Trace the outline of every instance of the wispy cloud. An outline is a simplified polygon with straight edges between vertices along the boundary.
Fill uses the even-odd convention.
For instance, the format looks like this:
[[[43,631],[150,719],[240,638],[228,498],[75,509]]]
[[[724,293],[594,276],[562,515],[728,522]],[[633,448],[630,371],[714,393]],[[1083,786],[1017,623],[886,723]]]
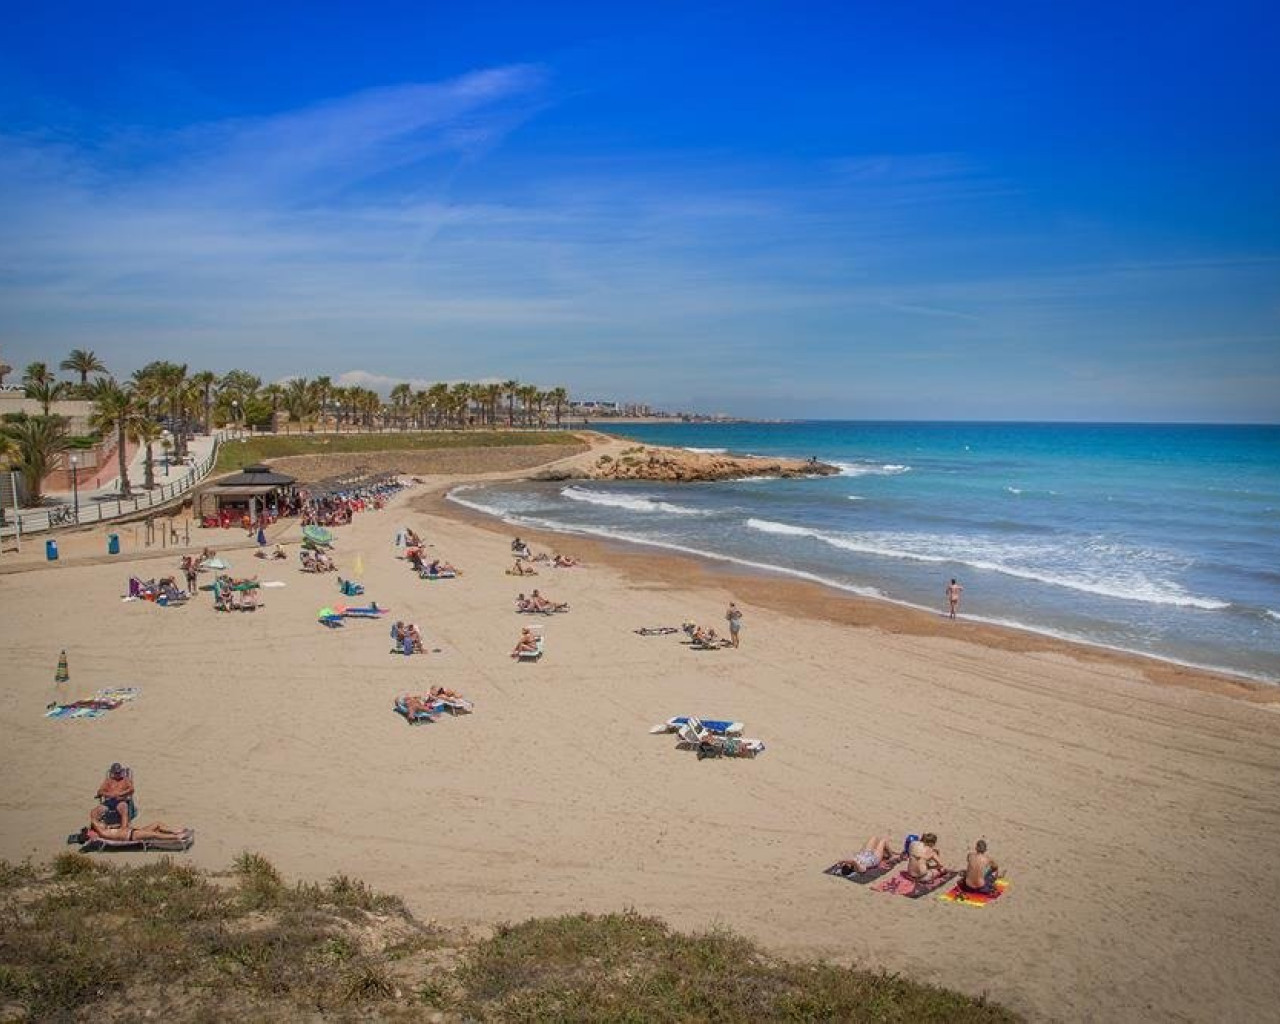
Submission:
[[[533,156],[507,142],[549,104],[548,72],[536,66],[493,68],[447,81],[373,89],[272,116],[197,125],[175,133],[107,132],[93,143],[31,135],[0,137],[0,340],[11,363],[91,346],[116,366],[172,355],[215,368],[242,364],[267,377],[322,374],[385,392],[396,383],[518,378],[601,395],[685,404],[715,381],[721,409],[769,395],[812,413],[805,396],[849,403],[848,413],[912,414],[872,404],[883,394],[909,394],[926,413],[967,367],[1000,364],[998,394],[1042,380],[1058,354],[1098,349],[1115,365],[1149,374],[1156,355],[1179,353],[1179,336],[1221,336],[1241,350],[1266,352],[1275,309],[1226,297],[1261,295],[1275,268],[1267,256],[1206,251],[1170,257],[1139,249],[1116,253],[1109,235],[1008,214],[1021,203],[1021,187],[963,154],[874,155],[822,162],[754,161],[719,153]],[[937,374],[896,383],[887,368],[935,364]],[[1275,357],[1260,356],[1260,375],[1277,369]]]

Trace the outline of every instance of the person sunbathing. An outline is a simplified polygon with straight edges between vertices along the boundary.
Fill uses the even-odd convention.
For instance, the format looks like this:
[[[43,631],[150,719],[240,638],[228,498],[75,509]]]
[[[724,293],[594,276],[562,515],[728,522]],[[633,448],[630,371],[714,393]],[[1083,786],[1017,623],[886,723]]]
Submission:
[[[936,846],[938,840],[936,834],[927,831],[918,839],[910,843],[907,851],[908,859],[906,874],[915,881],[925,883],[935,881],[948,872],[941,861]]]
[[[539,648],[538,643],[538,639],[528,627],[523,629],[515,647],[511,653],[512,658],[519,658],[522,654],[537,653]]]
[[[693,643],[700,646],[713,647],[719,644],[720,640],[713,627],[705,629],[691,623],[692,629],[687,631],[689,634]]]
[[[871,836],[864,844],[862,848],[849,859],[840,861],[835,865],[845,873],[862,873],[895,863],[901,858],[893,852],[895,845],[889,837]]]
[[[577,559],[571,556],[567,556],[556,554],[553,561],[554,567],[561,568],[576,567],[582,564]]]
[[[536,570],[526,566],[518,557],[514,563],[512,568],[508,570],[508,574],[517,575],[537,575]]]
[[[560,612],[568,609],[568,603],[550,601],[541,595],[536,587],[529,598],[529,602],[535,611],[546,613]]]
[[[452,564],[435,559],[426,566],[426,574],[430,576],[447,575],[458,575],[459,571]]]
[[[422,542],[419,536],[410,528],[406,527],[404,533],[405,544],[407,548],[412,548],[416,549],[422,547]]]
[[[430,694],[423,696],[412,694],[406,694],[403,699],[403,708],[406,718],[413,724],[419,716],[430,717],[435,700]]]
[[[428,695],[432,700],[457,700],[462,699],[460,694],[457,691],[441,686],[429,688]]]
[[[996,892],[996,883],[1001,874],[998,864],[988,854],[988,848],[985,839],[979,839],[975,844],[974,850],[967,855],[966,870],[960,883],[961,887],[971,892],[990,895]]]
[[[117,842],[135,842],[155,840],[183,840],[191,835],[191,829],[170,827],[161,822],[143,826],[135,826],[128,824],[127,815],[119,826],[109,825],[106,820],[107,810],[105,806],[94,806],[90,814],[88,833],[91,838],[97,838]]]
[[[516,609],[518,613],[531,613],[537,610],[526,596],[521,592],[516,599]]]

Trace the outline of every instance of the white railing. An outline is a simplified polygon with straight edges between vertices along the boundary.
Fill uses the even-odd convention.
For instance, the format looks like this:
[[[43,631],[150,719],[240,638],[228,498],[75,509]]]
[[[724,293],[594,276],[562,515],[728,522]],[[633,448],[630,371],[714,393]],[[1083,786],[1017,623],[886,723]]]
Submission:
[[[15,532],[24,535],[93,524],[133,515],[151,508],[168,504],[193,490],[209,473],[216,463],[220,446],[227,439],[241,434],[236,431],[220,431],[214,435],[212,447],[208,455],[195,464],[181,480],[136,492],[130,498],[93,496],[81,499],[74,503],[63,503],[46,507],[23,509],[17,513],[18,527],[14,524],[15,512],[7,508],[4,522],[0,526],[0,536],[13,537]]]

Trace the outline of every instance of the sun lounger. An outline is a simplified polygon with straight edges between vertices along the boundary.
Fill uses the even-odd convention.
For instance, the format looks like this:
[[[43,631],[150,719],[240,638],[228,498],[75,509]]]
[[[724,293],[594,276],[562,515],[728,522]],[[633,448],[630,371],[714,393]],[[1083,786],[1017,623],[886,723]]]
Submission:
[[[364,594],[364,587],[358,583],[338,577],[338,581],[339,589],[343,596],[359,596]]]
[[[79,834],[85,838],[68,837],[81,844],[79,852],[83,853],[115,851],[156,852],[184,852],[193,846],[195,838],[195,830],[189,830],[185,836],[179,838],[120,841],[88,836],[86,829]]]
[[[726,720],[691,719],[699,721],[703,728],[712,733],[722,735],[740,735],[744,728],[744,723]],[[669,719],[664,723],[653,726],[650,730],[650,734],[676,733],[683,726],[691,721],[690,716],[680,716]]]
[[[447,580],[455,579],[459,574],[456,572],[443,572],[431,574],[424,571],[419,573],[421,579],[430,581]]]
[[[535,644],[535,650],[521,650],[518,655],[520,661],[525,661],[536,662],[541,658],[544,652],[544,638],[539,627],[529,627],[534,636]]]

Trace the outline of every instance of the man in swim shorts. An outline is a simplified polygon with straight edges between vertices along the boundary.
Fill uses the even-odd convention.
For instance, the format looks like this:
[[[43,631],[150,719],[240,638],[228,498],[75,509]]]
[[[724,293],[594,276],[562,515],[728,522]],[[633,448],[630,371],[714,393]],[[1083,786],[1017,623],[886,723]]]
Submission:
[[[961,883],[964,888],[976,893],[993,894],[996,890],[996,882],[1000,876],[999,866],[988,854],[988,848],[985,839],[979,839],[975,844],[974,850],[967,855],[967,864],[965,873]]]
[[[956,619],[958,605],[963,588],[954,577],[952,578],[946,588],[945,592],[949,607],[949,616],[952,620]]]

